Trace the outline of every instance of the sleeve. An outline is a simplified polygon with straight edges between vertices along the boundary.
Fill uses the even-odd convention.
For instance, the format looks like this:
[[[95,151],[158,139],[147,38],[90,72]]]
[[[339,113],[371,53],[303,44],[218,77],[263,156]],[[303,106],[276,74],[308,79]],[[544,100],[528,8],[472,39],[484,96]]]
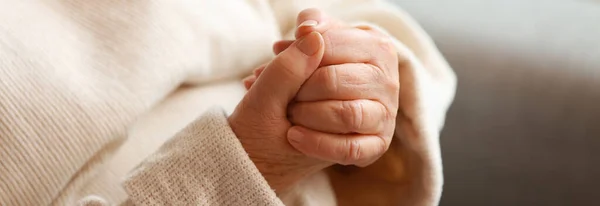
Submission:
[[[454,98],[456,83],[455,74],[427,34],[408,14],[386,1],[374,0],[281,1],[270,0],[284,38],[293,39],[295,17],[301,10],[312,7],[321,9],[329,15],[347,22],[352,25],[365,24],[378,28],[392,37],[399,54],[406,60],[399,64],[400,80],[400,106],[396,123],[396,133],[390,149],[381,159],[371,166],[359,169],[351,175],[330,172],[331,179],[339,204],[366,205],[379,201],[383,204],[400,205],[437,205],[442,191],[443,180],[441,156],[439,141],[439,133],[443,126],[446,112]],[[357,184],[364,185],[360,188],[352,186]]]
[[[188,126],[167,142],[154,154],[149,157],[133,170],[124,182],[124,187],[129,196],[127,200],[121,205],[283,205],[252,162],[228,125],[225,114],[221,109],[213,108]],[[80,200],[79,205],[107,205],[101,198],[90,196]]]

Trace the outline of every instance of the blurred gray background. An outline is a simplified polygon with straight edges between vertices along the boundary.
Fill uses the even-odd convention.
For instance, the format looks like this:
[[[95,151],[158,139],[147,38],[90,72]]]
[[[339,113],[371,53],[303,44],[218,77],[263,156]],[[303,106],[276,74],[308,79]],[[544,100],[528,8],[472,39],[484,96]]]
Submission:
[[[599,205],[597,198],[600,192],[600,1],[592,0],[504,0],[500,1],[480,0],[393,0],[401,7],[413,16],[433,38],[444,55],[456,71],[458,78],[458,88],[455,101],[449,112],[446,125],[441,137],[445,174],[445,183],[441,206],[498,205]]]

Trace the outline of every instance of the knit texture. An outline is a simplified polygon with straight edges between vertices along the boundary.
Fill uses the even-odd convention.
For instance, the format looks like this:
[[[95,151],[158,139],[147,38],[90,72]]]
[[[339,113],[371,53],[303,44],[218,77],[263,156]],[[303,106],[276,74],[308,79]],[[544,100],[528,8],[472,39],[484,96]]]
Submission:
[[[395,38],[396,47],[405,60],[400,65],[400,106],[395,137],[389,151],[373,165],[365,168],[333,167],[301,182],[297,188],[281,198],[290,205],[436,205],[440,198],[443,180],[438,136],[444,122],[444,115],[454,95],[455,79],[452,71],[423,30],[406,14],[386,2],[378,0],[204,0],[92,1],[58,0],[0,1],[0,205],[268,205],[282,204],[251,162],[229,127],[222,109],[208,109],[212,105],[218,105],[230,112],[245,93],[239,79],[273,57],[271,46],[274,41],[293,35],[296,15],[304,8],[316,7],[335,17],[351,23],[362,22],[377,26]]]
[[[278,205],[282,204],[252,162],[228,125],[225,114],[220,109],[214,109],[209,111],[198,120],[191,124],[166,143],[151,157],[146,160],[137,168],[133,172],[125,183],[126,190],[136,205],[187,205],[191,203],[195,205]]]

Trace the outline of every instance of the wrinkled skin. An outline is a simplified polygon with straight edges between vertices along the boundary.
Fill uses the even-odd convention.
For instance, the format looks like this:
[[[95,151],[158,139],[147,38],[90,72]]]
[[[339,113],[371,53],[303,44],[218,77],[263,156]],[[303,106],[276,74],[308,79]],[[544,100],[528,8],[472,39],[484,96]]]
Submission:
[[[277,191],[285,190],[304,177],[333,164],[354,165],[363,167],[372,163],[385,153],[389,146],[393,135],[398,107],[399,84],[398,71],[398,56],[388,36],[369,27],[352,27],[340,21],[328,17],[316,9],[309,9],[299,13],[296,40],[285,40],[274,43],[274,52],[278,55],[271,62],[256,69],[252,75],[244,79],[244,83],[249,91],[229,119],[230,124],[254,163],[273,188]],[[319,43],[313,44],[319,50],[311,56],[300,53],[297,45],[314,37]]]

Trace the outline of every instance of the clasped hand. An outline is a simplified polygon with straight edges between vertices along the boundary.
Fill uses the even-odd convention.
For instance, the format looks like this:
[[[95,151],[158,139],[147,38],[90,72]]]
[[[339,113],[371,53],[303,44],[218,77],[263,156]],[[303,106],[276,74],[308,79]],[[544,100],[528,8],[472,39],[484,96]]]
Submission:
[[[313,8],[301,12],[297,19],[298,25],[296,40],[276,42],[273,49],[277,55],[271,62],[255,70],[254,74],[243,80],[249,91],[228,119],[231,127],[252,160],[275,191],[284,190],[303,178],[333,164],[366,166],[372,163],[385,153],[389,146],[394,132],[398,105],[399,88],[398,65],[398,54],[387,35],[369,26],[352,27],[341,21],[333,19]]]

